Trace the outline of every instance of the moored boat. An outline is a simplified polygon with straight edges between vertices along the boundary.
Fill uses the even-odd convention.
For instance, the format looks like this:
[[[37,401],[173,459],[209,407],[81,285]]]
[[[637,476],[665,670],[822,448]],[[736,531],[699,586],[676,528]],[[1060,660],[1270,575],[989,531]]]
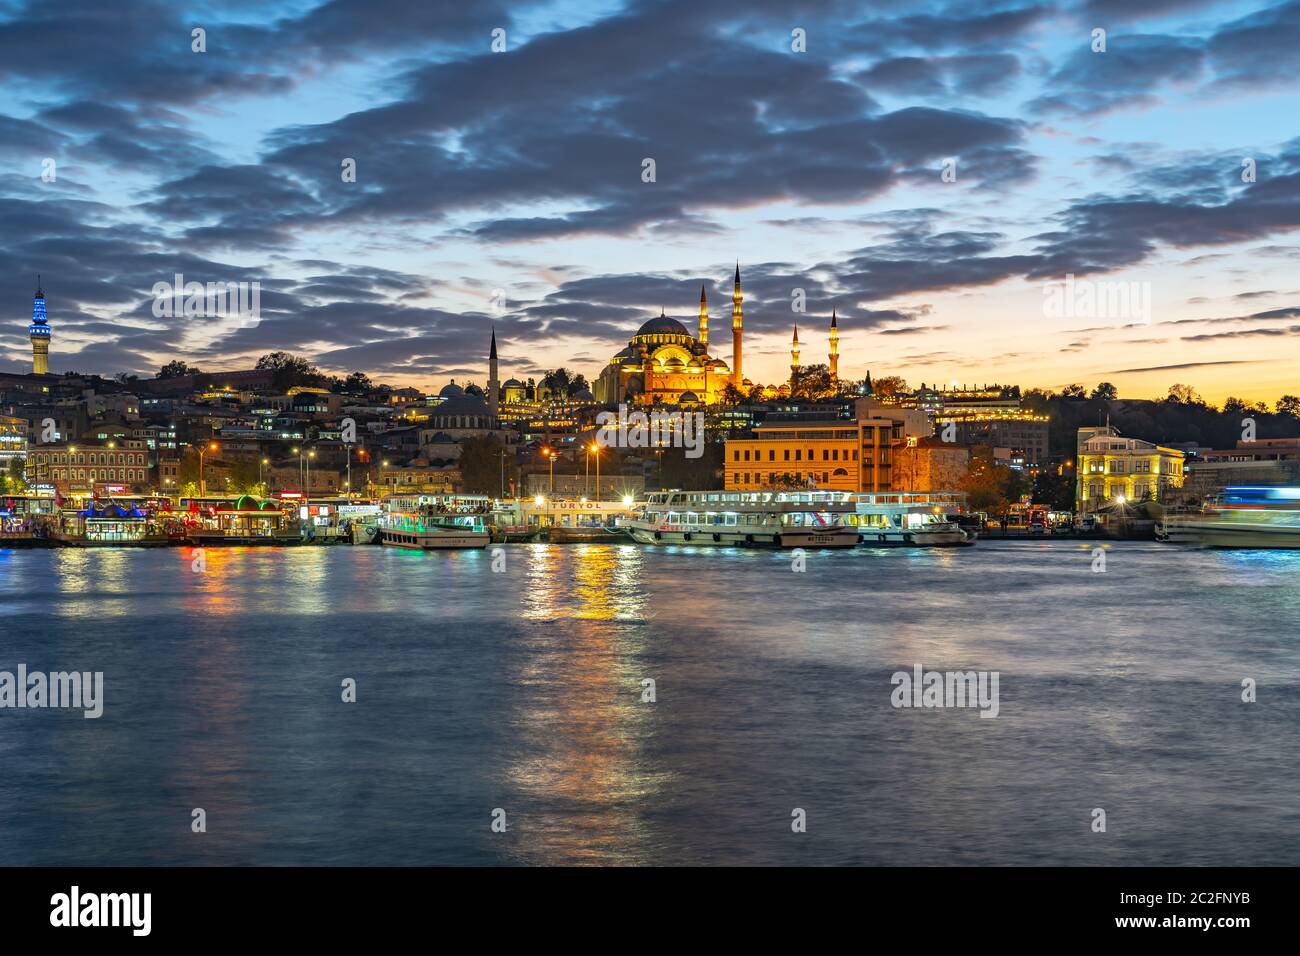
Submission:
[[[847,496],[854,506],[854,513],[846,520],[858,531],[860,542],[866,547],[961,547],[975,545],[978,535],[963,528],[950,513],[961,503],[955,493],[890,492],[886,493],[852,493]]]
[[[421,550],[482,549],[490,543],[491,535],[485,523],[487,509],[482,504],[459,501],[453,496],[419,495],[402,495],[386,498],[377,524],[380,541],[383,545]]]
[[[852,508],[836,493],[811,491],[773,491],[743,492],[711,491],[695,492],[674,490],[649,494],[644,505],[625,526],[634,541],[645,544],[785,548],[851,548],[858,544],[858,533],[844,522]]]

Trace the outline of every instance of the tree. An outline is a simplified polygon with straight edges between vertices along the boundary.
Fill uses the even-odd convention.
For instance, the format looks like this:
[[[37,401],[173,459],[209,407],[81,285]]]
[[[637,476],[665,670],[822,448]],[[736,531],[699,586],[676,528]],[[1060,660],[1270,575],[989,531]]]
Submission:
[[[275,372],[275,383],[277,387],[286,389],[295,386],[309,386],[318,385],[325,381],[325,376],[321,374],[318,368],[305,359],[283,351],[277,351],[260,356],[255,367],[260,370],[271,370]]]
[[[1091,399],[1095,401],[1113,401],[1117,399],[1117,388],[1111,383],[1107,382],[1103,382],[1098,384],[1091,394]]]
[[[909,392],[908,382],[900,376],[892,375],[876,379],[874,383],[874,394],[878,397],[882,397]]]
[[[1188,405],[1203,405],[1204,401],[1198,393],[1190,386],[1179,384],[1171,385],[1168,391],[1167,402]]]
[[[1086,393],[1084,387],[1078,384],[1069,384],[1064,387],[1061,394],[1063,398],[1070,400],[1082,400],[1086,398]]]
[[[546,373],[541,382],[541,387],[548,392],[548,397],[558,394],[564,396],[568,396],[571,377],[567,369],[561,367],[553,371]]]
[[[27,490],[27,483],[25,477],[25,467],[23,459],[15,458],[10,460],[5,482],[6,492],[22,492]]]
[[[588,389],[588,384],[583,375],[579,374],[572,378],[567,387],[567,395],[571,397],[575,395],[579,392]]]
[[[343,380],[342,391],[350,394],[365,393],[374,388],[373,382],[370,382],[370,377],[364,372],[352,372],[352,374]]]
[[[1292,395],[1283,395],[1277,401],[1276,406],[1276,412],[1281,415],[1289,415],[1293,417],[1300,418],[1300,397]]]
[[[501,456],[504,446],[494,435],[469,436],[460,442],[459,467],[463,492],[473,494],[498,494],[501,486]]]
[[[196,367],[191,366],[181,360],[173,360],[162,366],[156,376],[157,379],[167,379],[202,374],[201,370]]]
[[[995,463],[992,449],[987,446],[978,446],[972,450],[965,475],[959,483],[959,489],[967,494],[967,506],[973,511],[981,511],[996,515],[1006,514],[1012,499],[1020,497],[1023,477],[1016,474],[1009,468]]]
[[[828,396],[832,394],[834,390],[831,384],[828,365],[824,364],[798,366],[792,373],[791,397],[814,399]]]
[[[1235,417],[1247,415],[1250,410],[1244,401],[1234,396],[1230,396],[1225,399],[1223,410],[1224,413]]]

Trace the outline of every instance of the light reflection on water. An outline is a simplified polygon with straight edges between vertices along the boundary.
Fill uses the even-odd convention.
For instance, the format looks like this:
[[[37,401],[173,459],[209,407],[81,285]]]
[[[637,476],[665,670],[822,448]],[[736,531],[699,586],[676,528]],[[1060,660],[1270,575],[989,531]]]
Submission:
[[[0,600],[5,606],[0,668],[104,670],[106,716],[95,722],[57,711],[0,711],[0,809],[5,833],[0,863],[1174,863],[1293,862],[1299,849],[1300,737],[1300,553],[1191,551],[1137,543],[1108,547],[1106,574],[1092,573],[1092,542],[985,543],[965,550],[809,552],[805,573],[792,573],[790,554],[690,547],[508,545],[504,573],[492,572],[492,552],[422,553],[380,548],[206,549],[206,573],[194,572],[192,549],[0,551]],[[1001,672],[1001,717],[891,709],[889,673],[920,663],[931,669],[989,669]],[[1087,811],[1105,805],[1113,825],[1105,841],[1090,839]],[[795,839],[788,830],[791,806],[809,810],[810,832]],[[200,839],[189,832],[191,808],[207,809],[210,831]],[[1259,682],[1259,704],[1239,702],[1242,677]],[[341,678],[357,679],[358,703],[340,702]],[[507,809],[509,833],[490,832],[492,808]],[[657,703],[642,703],[643,679],[656,681]]]

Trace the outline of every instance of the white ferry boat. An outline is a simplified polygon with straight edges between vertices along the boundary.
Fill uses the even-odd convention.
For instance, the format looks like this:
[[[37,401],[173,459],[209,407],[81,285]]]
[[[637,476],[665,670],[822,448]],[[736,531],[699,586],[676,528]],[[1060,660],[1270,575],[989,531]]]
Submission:
[[[835,493],[822,491],[758,492],[674,490],[649,494],[646,501],[625,525],[633,540],[643,544],[794,548],[845,548],[857,546],[858,533],[844,522],[853,509]]]
[[[489,515],[488,499],[474,496],[398,495],[385,499],[377,523],[379,539],[383,545],[424,550],[457,549],[482,549],[489,544],[491,536],[484,519]]]
[[[965,495],[944,492],[924,493],[895,492],[891,493],[847,493],[846,498],[854,505],[854,513],[846,520],[857,530],[860,542],[867,547],[958,547],[975,545],[976,535],[961,528],[950,516],[962,509]]]
[[[1300,549],[1300,487],[1266,486],[1233,486],[1206,502],[1201,512],[1186,514],[1168,513],[1155,527],[1156,539],[1172,543],[1190,544],[1213,548]]]

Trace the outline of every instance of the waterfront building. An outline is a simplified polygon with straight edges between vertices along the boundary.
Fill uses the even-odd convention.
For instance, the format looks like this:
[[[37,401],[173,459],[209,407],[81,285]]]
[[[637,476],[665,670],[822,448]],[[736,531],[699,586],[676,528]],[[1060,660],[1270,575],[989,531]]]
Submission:
[[[728,438],[725,443],[724,486],[727,490],[747,491],[796,486],[859,492],[889,491],[894,487],[893,464],[895,451],[905,443],[904,424],[900,418],[875,416],[864,402],[854,419],[806,419],[800,420],[768,419],[753,427],[753,438]]]
[[[556,474],[552,476],[546,471],[528,473],[524,478],[524,490],[526,497],[531,499],[538,496],[580,500],[590,499],[609,500],[621,500],[626,497],[643,500],[646,488],[646,481],[643,475],[601,474],[598,479],[595,474]]]
[[[1173,491],[1182,487],[1184,480],[1184,452],[1140,439],[1120,436],[1117,430],[1108,425],[1079,428],[1077,436],[1077,468],[1076,509],[1079,513],[1094,511],[1108,505],[1148,501],[1165,502]]]
[[[31,481],[52,483],[62,494],[85,495],[93,493],[98,485],[118,485],[133,489],[146,489],[149,480],[148,451],[143,440],[131,438],[101,438],[94,437],[73,442],[36,445],[29,450],[28,474]]]
[[[49,373],[48,357],[51,333],[47,318],[45,298],[38,276],[38,282],[33,302],[33,316],[28,331],[33,353],[33,375],[44,375]]]

